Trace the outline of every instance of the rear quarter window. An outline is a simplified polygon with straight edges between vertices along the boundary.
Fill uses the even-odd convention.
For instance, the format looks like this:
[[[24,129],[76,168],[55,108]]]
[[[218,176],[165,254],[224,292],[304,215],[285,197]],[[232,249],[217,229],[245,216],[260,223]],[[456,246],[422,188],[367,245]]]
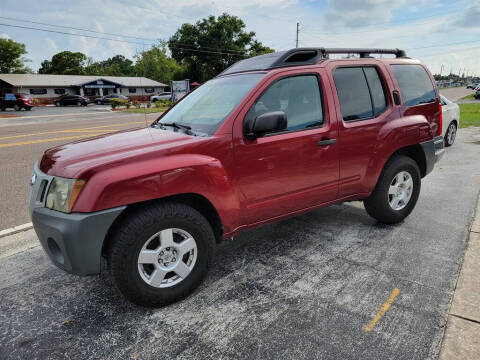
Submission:
[[[420,65],[391,65],[393,73],[397,80],[399,86],[403,101],[406,106],[413,106],[433,102],[436,100],[436,96],[433,84],[426,70]]]

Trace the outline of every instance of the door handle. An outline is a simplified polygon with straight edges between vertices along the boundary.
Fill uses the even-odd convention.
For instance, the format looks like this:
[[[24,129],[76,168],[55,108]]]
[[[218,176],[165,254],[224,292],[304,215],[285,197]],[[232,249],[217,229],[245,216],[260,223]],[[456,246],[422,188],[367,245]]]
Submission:
[[[326,146],[336,143],[336,139],[325,139],[327,140],[322,140],[317,142],[317,145],[320,146]]]

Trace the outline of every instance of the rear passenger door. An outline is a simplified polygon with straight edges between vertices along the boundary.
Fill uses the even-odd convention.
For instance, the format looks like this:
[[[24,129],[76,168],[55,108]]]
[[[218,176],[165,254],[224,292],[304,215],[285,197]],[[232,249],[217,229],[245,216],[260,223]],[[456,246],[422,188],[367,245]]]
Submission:
[[[385,123],[394,117],[394,114],[399,112],[393,107],[387,84],[390,79],[385,76],[384,65],[379,63],[357,66],[341,66],[334,64],[330,66],[333,86],[338,111],[337,116],[339,127],[339,159],[340,165],[339,188],[339,197],[346,197],[356,194],[367,194],[375,184],[376,179],[369,179],[368,175],[377,142],[378,133]]]

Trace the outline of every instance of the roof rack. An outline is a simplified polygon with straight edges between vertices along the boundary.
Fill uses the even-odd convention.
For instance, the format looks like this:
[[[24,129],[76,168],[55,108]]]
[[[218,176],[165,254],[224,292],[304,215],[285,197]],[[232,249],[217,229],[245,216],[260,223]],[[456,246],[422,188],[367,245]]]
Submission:
[[[223,71],[220,75],[224,75],[248,71],[267,70],[282,67],[291,66],[310,65],[318,63],[321,59],[328,59],[328,54],[358,54],[362,58],[366,58],[371,57],[371,54],[393,54],[398,58],[407,56],[404,50],[396,49],[355,48],[296,48],[290,50],[266,54],[239,61]]]
[[[370,48],[322,48],[324,55],[331,54],[359,54],[361,58],[370,57],[370,54],[394,54],[397,58],[402,57],[406,57],[406,51],[398,49],[392,49]]]

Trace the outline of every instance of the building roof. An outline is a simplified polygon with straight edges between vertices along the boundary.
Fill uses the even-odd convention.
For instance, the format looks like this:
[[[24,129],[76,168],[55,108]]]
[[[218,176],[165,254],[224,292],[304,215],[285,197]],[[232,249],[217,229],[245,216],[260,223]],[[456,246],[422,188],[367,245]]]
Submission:
[[[127,87],[165,87],[168,85],[143,77],[128,77],[106,76],[94,76],[72,75],[58,75],[36,74],[0,74],[0,79],[14,87],[34,87],[43,86],[54,87],[52,86],[65,87],[77,86],[97,80],[105,80],[120,84],[121,85]]]

